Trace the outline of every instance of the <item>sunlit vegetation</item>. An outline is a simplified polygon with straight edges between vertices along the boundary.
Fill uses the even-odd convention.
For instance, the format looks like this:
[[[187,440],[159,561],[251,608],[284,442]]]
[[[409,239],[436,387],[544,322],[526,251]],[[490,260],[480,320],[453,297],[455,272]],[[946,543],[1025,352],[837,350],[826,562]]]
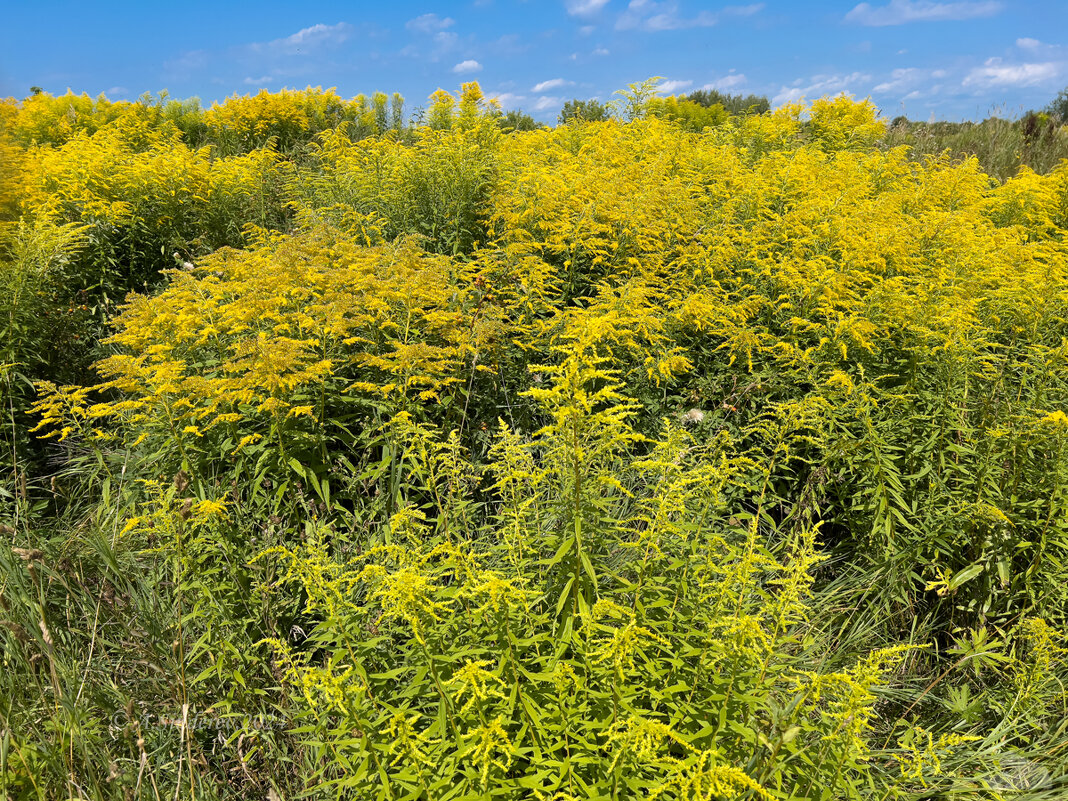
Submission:
[[[631,86],[611,105],[575,100],[551,130],[503,113],[473,84],[437,94],[413,124],[396,94],[345,99],[318,89],[232,98],[213,107],[149,96],[133,104],[44,94],[0,105],[0,498],[0,794],[8,798],[683,799],[1059,799],[1068,791],[1068,161],[992,177],[977,158],[898,147],[873,105],[840,97],[768,110],[755,98],[659,98],[651,81]]]
[[[980,122],[951,123],[947,122],[923,123],[897,117],[888,129],[883,145],[888,148],[907,146],[915,159],[947,153],[961,161],[974,157],[978,159],[983,170],[1001,182],[1014,177],[1022,166],[1040,173],[1047,173],[1058,167],[1068,156],[1068,127],[1063,118],[1053,114],[1031,112],[1016,120],[992,117]]]

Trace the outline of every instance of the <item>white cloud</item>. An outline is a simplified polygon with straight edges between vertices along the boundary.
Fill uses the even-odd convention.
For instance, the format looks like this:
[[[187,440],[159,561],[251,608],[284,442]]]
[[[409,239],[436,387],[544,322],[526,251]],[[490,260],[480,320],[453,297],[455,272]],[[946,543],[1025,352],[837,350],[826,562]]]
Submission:
[[[983,66],[972,69],[962,82],[964,87],[989,88],[1013,86],[1017,87],[1030,86],[1053,80],[1062,72],[1063,65],[1055,62],[1012,64],[1006,64],[999,58],[990,58],[985,61]]]
[[[1019,38],[1015,41],[1018,48],[1025,49],[1031,49],[1029,50],[1037,49],[1042,46],[1042,42],[1036,39],[1024,37],[1025,38]]]
[[[948,74],[946,70],[939,69],[931,70],[913,67],[894,69],[886,79],[872,87],[872,93],[876,95],[893,96],[901,100],[910,100],[941,95],[945,87],[941,81],[946,78]]]
[[[871,88],[874,93],[884,94],[900,92],[913,87],[928,76],[927,71],[919,68],[898,68],[893,70],[889,79]]]
[[[265,75],[259,78],[247,77],[243,80],[244,85],[257,86],[262,86],[270,83],[273,79],[270,75]]]
[[[114,98],[120,96],[127,95],[129,91],[126,87],[120,86],[115,86],[106,90],[105,94],[110,98]]]
[[[693,80],[665,80],[657,85],[657,92],[661,94],[673,94],[682,89],[692,86]]]
[[[562,97],[552,96],[542,96],[536,100],[533,106],[533,111],[540,112],[562,107],[564,101]]]
[[[726,17],[745,17],[752,16],[762,11],[765,6],[764,2],[759,2],[746,5],[736,6],[726,6],[721,10],[721,14]]]
[[[484,68],[477,60],[467,59],[457,64],[452,68],[452,72],[459,74],[466,74],[480,71]]]
[[[513,109],[518,108],[522,101],[526,100],[526,96],[507,92],[502,92],[491,96],[491,99],[496,100],[504,109]]]
[[[301,30],[281,41],[288,45],[296,46],[317,44],[326,41],[343,41],[347,36],[351,26],[343,22],[335,25],[318,24]]]
[[[609,50],[603,47],[598,47],[593,50],[592,54],[596,56],[607,56],[611,53]]]
[[[349,38],[353,27],[344,21],[334,25],[318,24],[303,29],[289,36],[264,43],[253,43],[248,46],[249,50],[260,53],[281,54],[292,55],[324,47],[334,46],[342,43]]]
[[[247,85],[261,85],[267,82],[266,70],[276,77],[283,75],[304,75],[320,51],[336,48],[350,38],[354,29],[349,23],[340,22],[332,25],[321,23],[304,28],[288,36],[264,42],[253,42],[234,46],[223,51],[196,50],[182,53],[177,58],[164,63],[164,69],[170,80],[181,80],[210,69],[216,73],[212,83],[225,83],[218,74],[233,62],[240,62],[243,69],[255,72],[243,82]],[[254,73],[264,71],[263,77],[256,78]]]
[[[517,34],[504,34],[499,37],[489,45],[494,51],[506,55],[512,55],[527,50],[529,46],[523,42],[522,38]]]
[[[890,0],[889,4],[882,6],[874,6],[865,2],[854,7],[843,19],[847,22],[869,26],[894,26],[912,22],[935,21],[953,21],[992,16],[1001,11],[1004,3],[994,0],[963,0],[959,2],[934,2],[930,0]]]
[[[210,58],[208,51],[204,50],[182,52],[177,58],[164,62],[164,69],[171,76],[183,78],[188,78],[191,74],[203,69],[208,65]]]
[[[593,25],[583,25],[578,30],[581,36],[588,36],[592,34],[597,28]]]
[[[858,72],[854,72],[847,75],[819,75],[811,76],[806,84],[804,79],[799,79],[790,87],[785,86],[781,87],[779,92],[772,98],[772,104],[776,106],[797,101],[803,98],[815,99],[823,96],[833,96],[843,93],[857,94],[851,88],[858,85],[865,84],[871,80],[871,75]]]
[[[430,34],[441,31],[454,25],[455,21],[448,17],[442,18],[433,13],[427,13],[407,21],[405,27],[409,30],[414,31],[419,33]]]
[[[455,46],[459,38],[455,32],[441,31],[433,35],[433,41],[439,50],[445,50],[450,49]]]
[[[400,52],[402,56],[417,58],[425,58],[433,62],[438,61],[458,48],[461,39],[455,32],[446,30],[439,30],[431,34],[428,40],[424,40],[406,45]]]
[[[764,6],[763,2],[742,6],[726,6],[718,12],[700,11],[695,17],[684,17],[680,15],[679,4],[674,0],[665,0],[658,2],[651,0],[630,0],[627,10],[617,19],[616,28],[620,30],[637,29],[649,31],[661,31],[700,27],[710,27],[716,25],[725,17],[739,17],[750,16],[759,12]]]
[[[574,81],[570,81],[560,78],[556,78],[540,82],[532,87],[531,91],[537,93],[542,93],[550,90],[574,85]]]
[[[610,0],[566,0],[565,3],[567,14],[575,16],[586,16],[594,14],[603,8]]]
[[[745,75],[731,71],[728,75],[716,79],[703,85],[702,90],[710,90],[725,91],[739,87],[745,84],[747,80]]]

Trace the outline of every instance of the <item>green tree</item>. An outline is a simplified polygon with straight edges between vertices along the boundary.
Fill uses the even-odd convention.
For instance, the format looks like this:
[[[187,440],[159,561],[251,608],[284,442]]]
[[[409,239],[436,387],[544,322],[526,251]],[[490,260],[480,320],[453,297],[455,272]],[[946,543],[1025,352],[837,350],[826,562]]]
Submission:
[[[572,121],[595,122],[607,120],[610,116],[610,109],[604,104],[595,99],[584,100],[574,99],[565,103],[559,115],[559,121],[562,125]]]
[[[1060,91],[1056,98],[1045,108],[1046,112],[1060,120],[1063,123],[1068,122],[1068,87]]]
[[[517,131],[531,131],[544,127],[532,117],[520,110],[511,110],[497,117],[497,122],[502,131],[506,133]]]
[[[720,105],[726,109],[731,115],[758,114],[764,113],[770,110],[770,103],[767,97],[753,94],[745,95],[733,95],[722,93],[714,89],[701,89],[690,93],[686,98],[689,101],[705,107]]]

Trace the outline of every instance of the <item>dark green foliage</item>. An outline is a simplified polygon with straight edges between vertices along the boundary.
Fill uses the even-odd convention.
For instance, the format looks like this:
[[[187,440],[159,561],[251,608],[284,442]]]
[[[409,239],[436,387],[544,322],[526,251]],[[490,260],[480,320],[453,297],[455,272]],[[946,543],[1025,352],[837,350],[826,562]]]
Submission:
[[[507,133],[515,131],[531,131],[536,130],[544,126],[538,123],[533,117],[518,110],[510,110],[497,117],[497,122],[503,132]]]
[[[689,101],[707,107],[718,105],[722,106],[730,115],[757,114],[762,114],[770,111],[770,103],[767,97],[752,94],[746,95],[733,95],[713,89],[694,90],[685,97]]]
[[[1062,124],[1068,124],[1068,87],[1059,92],[1056,98],[1045,108],[1045,112],[1054,117]]]
[[[571,121],[596,122],[607,120],[611,115],[610,109],[605,105],[594,99],[586,100],[575,99],[565,102],[559,116],[559,122],[564,125]]]

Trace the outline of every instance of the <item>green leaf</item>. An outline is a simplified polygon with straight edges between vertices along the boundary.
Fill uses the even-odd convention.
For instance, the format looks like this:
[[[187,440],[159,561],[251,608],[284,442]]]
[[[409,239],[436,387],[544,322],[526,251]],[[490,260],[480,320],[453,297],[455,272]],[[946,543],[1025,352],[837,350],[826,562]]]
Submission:
[[[985,565],[980,563],[975,563],[965,568],[954,575],[947,585],[949,590],[955,590],[964,584],[980,575],[985,570]]]

